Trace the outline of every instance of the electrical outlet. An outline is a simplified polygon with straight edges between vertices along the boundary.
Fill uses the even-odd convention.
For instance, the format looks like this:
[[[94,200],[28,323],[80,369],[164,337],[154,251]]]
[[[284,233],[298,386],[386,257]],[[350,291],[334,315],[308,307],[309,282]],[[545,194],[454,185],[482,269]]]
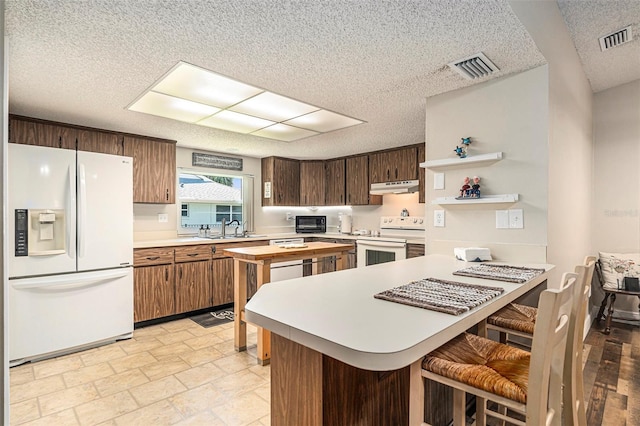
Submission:
[[[161,223],[167,223],[168,221],[168,214],[158,214],[158,222]]]
[[[511,209],[508,211],[509,221],[509,228],[515,228],[519,229],[523,228],[523,210],[521,209]]]
[[[507,210],[496,210],[496,228],[499,229],[505,229],[509,228],[509,211]]]
[[[434,227],[445,227],[445,211],[443,210],[434,210]]]

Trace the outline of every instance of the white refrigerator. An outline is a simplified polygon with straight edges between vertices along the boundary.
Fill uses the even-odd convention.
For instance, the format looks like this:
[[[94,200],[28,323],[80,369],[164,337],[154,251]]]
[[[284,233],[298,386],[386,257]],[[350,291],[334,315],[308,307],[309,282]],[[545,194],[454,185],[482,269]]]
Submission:
[[[17,144],[9,144],[8,157],[9,285],[9,357],[11,366],[133,336],[133,217],[132,158],[105,154]]]

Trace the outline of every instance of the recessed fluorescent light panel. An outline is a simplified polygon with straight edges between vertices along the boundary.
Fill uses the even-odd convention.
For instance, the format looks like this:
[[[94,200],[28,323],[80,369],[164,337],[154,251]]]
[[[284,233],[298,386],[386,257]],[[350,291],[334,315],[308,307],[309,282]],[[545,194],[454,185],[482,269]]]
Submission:
[[[131,110],[214,128],[289,142],[363,123],[363,121],[336,113],[255,87],[184,62],[179,62],[175,67],[126,108]]]

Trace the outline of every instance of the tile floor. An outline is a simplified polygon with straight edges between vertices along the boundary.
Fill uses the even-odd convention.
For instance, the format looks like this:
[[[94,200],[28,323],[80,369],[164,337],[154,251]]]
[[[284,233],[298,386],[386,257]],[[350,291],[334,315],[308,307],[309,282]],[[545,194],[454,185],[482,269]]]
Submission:
[[[136,330],[132,339],[57,358],[17,366],[10,370],[11,388],[11,425],[207,425],[214,426],[237,425],[269,425],[270,369],[255,364],[255,328],[251,327],[248,339],[249,352],[235,353],[233,342],[233,322],[205,329],[188,318],[143,328]]]

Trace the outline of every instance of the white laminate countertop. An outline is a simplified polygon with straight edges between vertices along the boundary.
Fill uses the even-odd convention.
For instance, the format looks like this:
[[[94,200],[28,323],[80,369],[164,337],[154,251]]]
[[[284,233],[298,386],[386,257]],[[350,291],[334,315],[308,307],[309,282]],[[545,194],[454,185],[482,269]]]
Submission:
[[[271,283],[262,286],[247,304],[245,310],[247,320],[289,339],[358,368],[377,371],[395,370],[407,366],[545,281],[549,271],[554,266],[547,264],[524,264],[510,262],[511,265],[544,268],[547,272],[524,284],[520,284],[452,275],[454,271],[470,265],[465,262],[456,260],[453,256],[430,255],[400,261]],[[506,292],[491,301],[457,316],[373,298],[376,293],[420,279],[428,277],[474,284],[503,287]]]
[[[133,245],[134,249],[141,248],[150,248],[174,246],[196,245],[201,244],[214,244],[229,243],[245,241],[262,241],[274,239],[315,237],[320,238],[329,238],[355,240],[360,237],[356,235],[333,233],[304,234],[292,233],[281,233],[279,234],[261,234],[254,237],[245,237],[221,239],[215,239],[192,236],[188,237],[182,237],[170,239],[135,241]],[[425,240],[408,240],[409,243],[418,244],[424,244]]]

